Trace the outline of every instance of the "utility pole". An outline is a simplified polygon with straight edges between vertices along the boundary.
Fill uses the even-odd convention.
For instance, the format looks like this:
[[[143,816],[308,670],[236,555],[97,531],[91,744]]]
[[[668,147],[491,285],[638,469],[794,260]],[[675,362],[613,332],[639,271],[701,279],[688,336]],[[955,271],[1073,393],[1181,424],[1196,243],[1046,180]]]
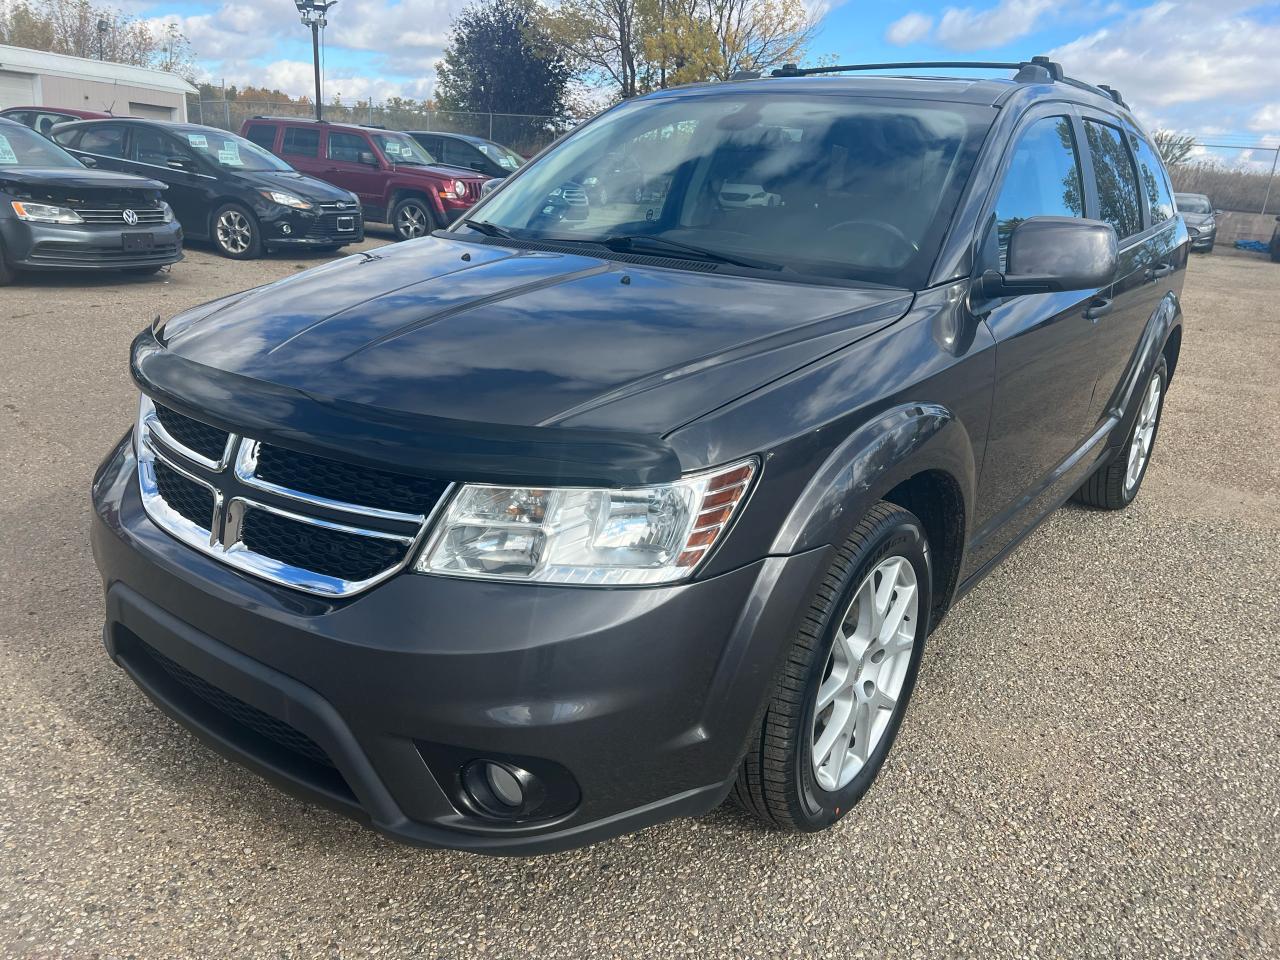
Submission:
[[[327,24],[327,13],[339,0],[294,0],[297,9],[301,16],[301,22],[310,28],[312,37],[315,92],[315,119],[320,122],[323,118],[322,85],[320,59],[320,32]]]
[[[110,22],[104,18],[99,18],[97,22],[98,58],[102,62],[105,58],[105,38],[110,28]]]

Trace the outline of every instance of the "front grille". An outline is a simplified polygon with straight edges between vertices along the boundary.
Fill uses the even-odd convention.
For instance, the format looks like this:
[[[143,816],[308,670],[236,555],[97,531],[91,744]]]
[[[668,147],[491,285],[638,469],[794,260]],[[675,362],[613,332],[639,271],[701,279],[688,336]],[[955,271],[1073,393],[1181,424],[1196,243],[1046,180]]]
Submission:
[[[185,519],[206,531],[211,529],[216,498],[210,489],[190,479],[161,461],[156,461],[155,466],[156,484],[160,495],[168,506]]]
[[[188,670],[139,639],[137,646],[159,666],[171,678],[206,704],[235,722],[282,747],[312,762],[334,769],[334,764],[322,748],[294,727],[229,694]]]
[[[464,181],[465,187],[465,199],[473,203],[478,201],[481,197],[483,183],[479,181]]]
[[[405,565],[415,544],[421,542],[427,522],[451,489],[448,482],[357,465],[294,451],[222,431],[142,397],[140,410],[139,481],[144,506],[152,521],[183,543],[236,569],[274,583],[326,597],[345,597],[390,577]]]
[[[403,561],[407,547],[403,542],[368,536],[320,526],[250,507],[244,512],[239,539],[251,551],[298,568],[349,581],[362,581],[374,577]]]
[[[333,500],[379,509],[418,515],[428,515],[448,486],[442,481],[405,475],[389,471],[364,467],[295,451],[269,444],[261,444],[258,452],[256,477],[269,483]]]
[[[126,208],[112,209],[93,209],[75,208],[77,214],[87,223],[117,223],[121,224],[126,223],[124,213]],[[165,212],[159,208],[127,208],[133,210],[137,218],[136,224],[159,224],[165,222]]]
[[[141,250],[124,250],[121,243],[109,244],[96,244],[66,241],[40,241],[33,246],[29,261],[34,264],[85,265],[119,264],[123,266],[142,265],[157,262],[170,262],[178,258],[180,249],[177,243],[156,243],[152,247]]]
[[[217,462],[221,460],[225,451],[229,433],[179,413],[167,407],[157,403],[155,407],[157,417],[164,429],[176,442],[210,460]]]
[[[358,208],[352,207],[347,212],[337,213],[324,212],[314,220],[308,228],[306,237],[312,239],[353,240],[361,235],[361,216]]]

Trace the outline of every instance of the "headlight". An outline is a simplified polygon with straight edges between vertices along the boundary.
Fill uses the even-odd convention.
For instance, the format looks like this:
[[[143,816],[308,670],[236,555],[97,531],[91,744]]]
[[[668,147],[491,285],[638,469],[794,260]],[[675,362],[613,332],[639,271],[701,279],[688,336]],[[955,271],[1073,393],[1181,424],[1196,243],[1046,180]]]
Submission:
[[[413,568],[420,573],[534,582],[603,585],[657,584],[686,579],[724,534],[745,498],[755,471],[755,461],[746,461],[667,484],[625,489],[558,488],[521,488],[466,484],[452,502]]]
[[[311,203],[291,194],[283,192],[270,190],[262,190],[261,193],[265,198],[277,204],[295,209],[306,210],[311,209],[313,205]]]
[[[16,201],[12,201],[11,206],[18,219],[26,221],[65,224],[76,224],[84,222],[79,214],[73,210],[65,207],[35,203]]]
[[[442,195],[447,198],[461,199],[465,197],[466,191],[466,184],[460,180],[456,180],[451,183],[442,186],[440,191]]]
[[[174,214],[172,208],[167,202],[161,201],[160,205],[163,213],[163,222],[170,223],[174,220]]]

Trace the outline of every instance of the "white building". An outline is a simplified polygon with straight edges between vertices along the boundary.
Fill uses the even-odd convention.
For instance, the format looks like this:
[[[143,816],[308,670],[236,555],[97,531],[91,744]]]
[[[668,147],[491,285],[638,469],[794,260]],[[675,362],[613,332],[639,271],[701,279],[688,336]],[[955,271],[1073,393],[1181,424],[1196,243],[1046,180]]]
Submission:
[[[68,108],[182,122],[187,121],[186,94],[197,94],[196,88],[178,76],[162,71],[5,45],[0,45],[0,109],[16,106],[39,106]]]

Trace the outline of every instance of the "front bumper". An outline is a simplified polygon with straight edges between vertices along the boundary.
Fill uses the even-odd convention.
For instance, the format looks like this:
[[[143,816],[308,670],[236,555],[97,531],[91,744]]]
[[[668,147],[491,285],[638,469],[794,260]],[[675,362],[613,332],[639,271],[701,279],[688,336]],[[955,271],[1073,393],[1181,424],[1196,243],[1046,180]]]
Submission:
[[[327,247],[361,242],[364,238],[364,223],[362,211],[357,203],[343,210],[316,209],[304,211],[264,202],[257,212],[265,244],[270,247]]]
[[[63,225],[6,219],[0,222],[0,232],[7,261],[15,268],[34,271],[57,270],[117,270],[168,265],[182,260],[183,233],[178,223],[140,225],[135,227],[106,224]],[[125,250],[125,236],[132,234],[149,234],[152,244],[146,249]]]
[[[140,503],[133,450],[125,440],[106,461],[94,481],[93,547],[108,599],[104,639],[111,656],[163,709],[211,745],[290,791],[342,811],[401,841],[494,854],[534,854],[579,846],[676,816],[701,813],[721,802],[731,782],[800,606],[828,564],[828,550],[771,558],[704,581],[661,588],[612,590],[470,581],[404,574],[345,602],[307,596],[248,577],[180,544],[149,522]],[[503,823],[477,814],[460,797],[462,764],[489,757],[537,770],[567,771],[575,792],[573,805],[548,818]]]

